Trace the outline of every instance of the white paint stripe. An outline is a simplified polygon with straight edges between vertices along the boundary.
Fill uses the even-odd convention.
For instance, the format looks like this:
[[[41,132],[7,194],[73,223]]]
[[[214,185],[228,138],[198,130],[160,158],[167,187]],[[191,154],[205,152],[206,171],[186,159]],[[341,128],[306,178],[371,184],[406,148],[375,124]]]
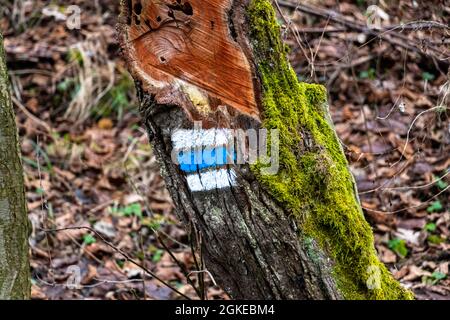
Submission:
[[[236,174],[232,169],[228,171],[227,169],[221,169],[219,170],[201,172],[200,175],[198,173],[192,174],[187,176],[187,182],[189,187],[192,192],[205,191],[224,188],[234,186],[236,185]]]
[[[226,145],[233,141],[233,135],[231,129],[178,129],[173,133],[171,137],[174,149],[178,150],[183,149],[189,149],[193,147],[200,146],[210,146],[212,147]]]

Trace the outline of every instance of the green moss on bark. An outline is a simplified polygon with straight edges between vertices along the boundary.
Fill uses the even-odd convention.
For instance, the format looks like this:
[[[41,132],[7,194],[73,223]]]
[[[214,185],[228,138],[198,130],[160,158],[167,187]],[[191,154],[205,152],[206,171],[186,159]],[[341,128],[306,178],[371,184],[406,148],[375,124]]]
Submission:
[[[251,0],[247,11],[250,27],[250,34],[262,87],[263,127],[270,129],[278,129],[280,134],[280,171],[275,175],[260,175],[260,165],[253,166],[253,170],[259,180],[287,211],[296,217],[305,235],[316,240],[334,261],[333,271],[339,288],[346,299],[413,299],[412,294],[398,283],[377,257],[371,228],[364,218],[355,190],[353,178],[348,168],[348,164],[328,114],[326,90],[323,86],[299,82],[285,55],[285,48],[280,39],[280,29],[270,2],[266,0]]]

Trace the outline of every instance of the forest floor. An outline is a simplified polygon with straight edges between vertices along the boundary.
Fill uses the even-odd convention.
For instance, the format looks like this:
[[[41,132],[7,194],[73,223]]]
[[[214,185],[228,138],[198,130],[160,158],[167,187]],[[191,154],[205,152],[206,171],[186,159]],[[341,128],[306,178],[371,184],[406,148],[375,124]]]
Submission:
[[[21,140],[29,215],[33,225],[31,240],[32,293],[33,299],[173,299],[181,296],[143,271],[140,264],[185,295],[196,299],[196,292],[186,279],[188,275],[196,287],[199,275],[189,239],[177,220],[170,197],[159,174],[158,166],[139,120],[133,83],[125,69],[116,40],[115,27],[118,11],[118,1],[109,0],[89,1],[74,0],[58,1],[58,6],[49,6],[50,1],[0,1],[0,28],[4,34],[14,102]],[[371,1],[326,1],[301,1],[306,7],[289,10],[289,1],[280,1],[280,22],[286,42],[291,46],[290,59],[300,79],[307,82],[317,82],[328,86],[331,113],[357,182],[366,218],[372,225],[379,255],[400,282],[413,290],[418,299],[450,299],[450,196],[450,125],[449,121],[450,9],[448,1],[396,1],[396,5],[381,4],[368,10]],[[228,299],[206,272],[205,288],[209,299]],[[81,30],[68,30],[67,24],[71,19],[70,4],[81,7]],[[383,31],[375,31],[366,24],[375,11],[380,19]],[[333,19],[319,7],[336,12]],[[412,24],[413,21],[435,21],[427,24]],[[390,28],[401,23],[404,27]],[[74,227],[82,228],[55,231]]]

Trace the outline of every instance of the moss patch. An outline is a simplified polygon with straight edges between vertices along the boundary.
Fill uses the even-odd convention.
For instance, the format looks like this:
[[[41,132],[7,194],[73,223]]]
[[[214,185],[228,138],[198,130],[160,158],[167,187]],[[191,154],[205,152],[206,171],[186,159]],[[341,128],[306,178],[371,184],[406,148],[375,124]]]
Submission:
[[[340,290],[346,299],[413,299],[412,294],[401,286],[377,258],[372,231],[364,217],[355,192],[353,177],[348,169],[348,164],[332,125],[328,118],[326,90],[323,86],[299,82],[285,55],[286,50],[280,39],[280,29],[270,2],[266,0],[252,0],[247,11],[250,26],[251,38],[262,86],[263,126],[268,129],[278,129],[280,134],[280,171],[275,175],[260,175],[260,164],[251,167],[258,179],[286,210],[297,218],[305,235],[316,240],[319,244],[335,261],[333,271]]]

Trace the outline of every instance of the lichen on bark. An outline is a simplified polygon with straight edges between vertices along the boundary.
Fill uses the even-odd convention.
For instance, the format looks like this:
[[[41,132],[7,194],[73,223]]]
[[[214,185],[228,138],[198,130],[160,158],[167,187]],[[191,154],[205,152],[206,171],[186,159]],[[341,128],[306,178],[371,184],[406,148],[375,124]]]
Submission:
[[[257,71],[262,87],[263,126],[268,129],[278,129],[280,138],[280,169],[276,175],[262,175],[259,164],[251,167],[257,178],[267,190],[280,204],[288,212],[298,221],[303,237],[314,240],[334,260],[333,273],[340,291],[346,299],[413,299],[412,293],[401,286],[392,276],[383,263],[379,261],[374,245],[374,240],[371,228],[364,217],[357,195],[353,177],[349,170],[347,161],[328,114],[326,89],[320,85],[300,83],[297,78],[286,57],[286,48],[280,37],[280,27],[277,22],[273,8],[268,0],[250,0],[247,12],[251,41]]]
[[[28,254],[29,221],[27,217],[23,179],[23,171],[19,153],[17,132],[14,115],[11,103],[8,77],[3,46],[3,38],[0,32],[0,299],[27,299],[30,295],[29,265]]]

